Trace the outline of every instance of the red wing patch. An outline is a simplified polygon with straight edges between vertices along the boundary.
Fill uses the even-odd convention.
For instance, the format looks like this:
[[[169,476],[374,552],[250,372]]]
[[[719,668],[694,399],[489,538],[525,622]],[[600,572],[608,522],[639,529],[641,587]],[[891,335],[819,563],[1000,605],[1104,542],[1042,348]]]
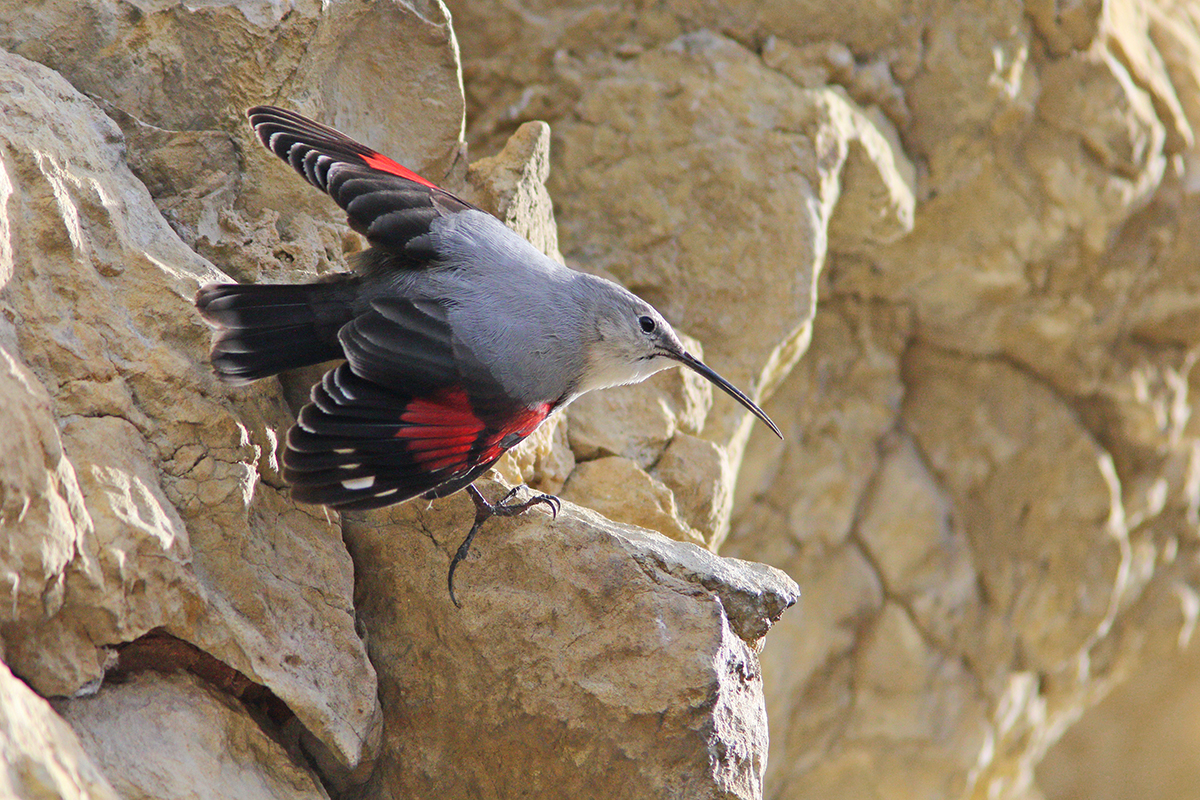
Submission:
[[[372,168],[389,173],[431,188],[438,189],[436,185],[395,161],[376,152],[361,156],[365,163]]]
[[[482,443],[482,462],[496,459],[508,449],[531,434],[550,413],[551,404],[544,403],[532,408],[523,409],[506,421],[500,429],[489,433]],[[509,444],[504,443],[506,439],[510,440]]]
[[[395,437],[404,439],[408,450],[419,465],[427,471],[451,470],[457,471],[495,460],[508,449],[528,436],[549,414],[552,406],[548,403],[522,410],[513,415],[498,428],[491,427],[473,411],[467,392],[459,387],[449,387],[410,402],[401,415],[402,426],[395,432]]]
[[[485,423],[475,414],[465,391],[457,386],[440,390],[432,395],[415,399],[408,404],[401,416],[402,426],[396,431],[395,436],[406,440],[408,449],[415,461],[428,471],[465,467],[469,465],[471,453],[479,437],[485,431]]]

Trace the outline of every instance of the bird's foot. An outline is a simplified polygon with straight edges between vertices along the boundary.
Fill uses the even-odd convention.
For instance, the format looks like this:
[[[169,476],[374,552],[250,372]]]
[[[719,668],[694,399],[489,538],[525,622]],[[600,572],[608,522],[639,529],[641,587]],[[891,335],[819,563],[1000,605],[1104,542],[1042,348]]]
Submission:
[[[510,502],[520,490],[522,486],[513,487],[502,499],[495,504],[489,503],[475,488],[473,484],[466,488],[476,506],[477,512],[477,520],[482,514],[484,519],[493,516],[511,517],[522,514],[535,505],[544,504],[548,506],[554,519],[561,508],[561,501],[555,496],[544,494],[537,494],[527,501],[521,502]]]
[[[499,502],[493,504],[486,500],[472,483],[465,488],[477,508],[474,523],[452,559],[448,574],[448,586],[450,598],[456,607],[462,608],[455,596],[453,586],[453,577],[458,564],[468,556],[472,541],[484,522],[493,516],[510,517],[523,514],[535,505],[544,504],[548,506],[554,518],[561,509],[561,501],[552,495],[538,494],[523,502],[510,502],[522,487],[513,487]]]

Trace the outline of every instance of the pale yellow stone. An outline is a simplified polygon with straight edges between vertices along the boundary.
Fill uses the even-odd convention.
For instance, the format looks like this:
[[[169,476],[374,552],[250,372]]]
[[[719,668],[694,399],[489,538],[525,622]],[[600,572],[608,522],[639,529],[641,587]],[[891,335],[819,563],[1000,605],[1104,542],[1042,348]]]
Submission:
[[[52,798],[56,800],[115,800],[119,796],[68,724],[61,719],[51,706],[11,673],[6,665],[0,661],[0,763],[5,766],[0,772],[0,795],[10,798]]]
[[[185,673],[162,675],[151,672],[136,675],[127,682],[104,688],[95,696],[59,701],[56,707],[78,736],[83,749],[104,773],[123,798],[130,800],[197,800],[220,797],[232,800],[306,799],[329,798],[327,793],[306,765],[295,763],[281,744],[268,737],[244,705]]]
[[[578,463],[561,494],[562,498],[594,510],[613,520],[654,530],[676,540],[704,545],[706,538],[682,519],[672,491],[660,481],[644,471],[631,460],[614,456]]]
[[[224,276],[181,242],[125,162],[121,131],[94,104],[53,71],[16,56],[0,53],[0,136],[6,197],[0,217],[7,282],[3,286],[5,428],[11,429],[13,451],[0,539],[17,543],[0,551],[0,574],[15,603],[4,603],[4,653],[13,670],[44,695],[69,695],[100,682],[111,647],[159,627],[173,632],[273,690],[346,769],[369,757],[379,732],[373,672],[354,626],[352,566],[335,527],[288,504],[265,480],[278,480],[271,462],[279,431],[291,423],[274,387],[229,391],[219,386],[205,363],[210,334],[195,315],[192,299],[198,286]]]
[[[678,433],[695,434],[701,429],[712,405],[713,391],[711,383],[690,370],[670,368],[655,375],[643,383],[616,387],[586,394],[571,404],[566,412],[569,421],[568,436],[572,450],[578,459],[585,461],[605,456],[620,456],[631,460],[647,469],[658,460],[670,439]],[[697,343],[684,337],[684,344],[700,358],[704,355]]]
[[[898,168],[894,145],[845,95],[826,89],[804,90],[764,65],[757,55],[732,40],[704,30],[653,46],[629,61],[604,65],[584,84],[572,114],[555,126],[557,164],[548,182],[559,208],[560,242],[569,263],[611,275],[656,305],[676,327],[704,342],[707,363],[756,399],[781,380],[804,352],[815,307],[817,278],[824,263],[844,171],[854,170],[854,184],[844,188],[870,198],[869,224],[853,210],[844,227],[857,240],[891,239],[910,226],[913,194]],[[717,395],[703,435],[725,445],[740,439],[750,422],[744,410],[730,399]],[[620,198],[620,202],[596,203],[596,197]]]
[[[360,616],[369,632],[372,659],[379,666],[381,698],[389,716],[382,755],[368,796],[467,796],[484,784],[499,796],[529,795],[546,798],[617,796],[760,797],[767,730],[757,652],[760,637],[795,599],[795,584],[776,569],[717,557],[704,549],[612,521],[566,502],[556,521],[541,507],[516,520],[489,520],[454,577],[459,609],[446,596],[445,567],[473,516],[473,505],[461,494],[431,504],[411,503],[372,513],[345,513],[343,529],[359,564]],[[494,500],[505,488],[485,481],[480,488]],[[408,759],[420,752],[419,766]]]
[[[711,442],[685,433],[676,433],[650,472],[651,476],[671,490],[680,517],[702,536],[710,549],[716,550],[727,531],[733,502],[732,487],[735,478],[726,450]]]
[[[475,196],[473,200],[484,209],[494,214],[541,251],[561,262],[562,257],[558,250],[557,233],[552,201],[545,185],[550,169],[551,130],[545,122],[530,122],[521,126],[508,141],[499,155],[478,160],[469,166],[466,178]]]
[[[719,542],[724,497],[735,497],[726,553],[778,564],[801,580],[806,597],[767,637],[762,688],[773,726],[765,793],[772,798],[1037,798],[1033,769],[1052,741],[1118,680],[1171,650],[1195,626],[1200,482],[1194,390],[1200,314],[1194,132],[1200,121],[1200,27],[1187,4],[1133,1],[1003,4],[677,2],[667,5],[475,2],[424,6],[304,2],[123,8],[55,2],[0,8],[0,44],[59,71],[122,127],[128,161],[156,201],[128,189],[116,132],[76,93],[40,98],[24,79],[0,81],[5,145],[0,184],[0,344],[13,361],[0,385],[13,428],[0,435],[22,457],[2,464],[7,527],[17,497],[26,525],[0,530],[0,565],[21,578],[2,612],[4,651],[28,680],[76,688],[99,673],[111,643],[162,620],[272,686],[336,752],[368,739],[375,691],[351,627],[351,578],[335,514],[289,506],[273,455],[312,374],[226,392],[199,371],[209,336],[189,310],[195,282],[219,277],[193,250],[242,280],[292,280],[339,270],[363,242],[344,228],[342,212],[253,142],[240,116],[247,105],[273,101],[315,114],[466,195],[463,105],[473,154],[509,153],[477,170],[552,243],[547,180],[568,262],[621,280],[707,344],[706,359],[767,406],[788,437],[781,443],[724,396],[692,420],[648,384],[600,410],[564,444],[562,422],[507,461],[505,477],[551,488],[581,459],[625,458],[671,491],[681,520]],[[466,614],[446,608],[444,568],[472,517],[463,498],[355,521],[362,620],[385,677],[384,706],[423,713],[437,747],[416,750],[394,726],[389,753],[433,753],[444,761],[389,762],[388,778],[414,792],[485,795],[498,768],[500,793],[563,792],[758,797],[764,740],[751,677],[739,702],[719,680],[717,718],[680,719],[714,697],[693,659],[752,676],[755,662],[715,628],[714,565],[662,568],[663,549],[589,550],[587,526],[540,535],[546,511],[487,525],[457,576]],[[191,569],[218,610],[152,580],[145,599],[112,583],[119,554],[88,542],[94,525],[130,548],[124,575]],[[762,630],[736,609],[770,593],[717,591],[730,628]],[[185,524],[192,565],[161,543],[173,528],[164,497]],[[673,737],[693,721],[735,756]],[[1167,725],[1156,709],[1131,704],[1127,728]],[[1179,748],[1161,747],[1145,773],[1168,774]],[[1074,760],[1073,772],[1098,776],[1113,764]],[[437,542],[429,558],[410,564],[395,555]],[[558,713],[555,703],[577,691],[585,711]],[[156,207],[187,247],[144,244],[169,238]],[[388,588],[396,578],[428,582],[403,595]],[[31,545],[28,528],[45,524],[47,539]],[[741,768],[716,780],[713,765]]]

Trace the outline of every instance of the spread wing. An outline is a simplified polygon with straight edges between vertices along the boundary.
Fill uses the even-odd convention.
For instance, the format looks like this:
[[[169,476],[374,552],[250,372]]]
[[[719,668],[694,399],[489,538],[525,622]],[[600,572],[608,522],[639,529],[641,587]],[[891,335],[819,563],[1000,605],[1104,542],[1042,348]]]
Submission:
[[[249,120],[258,138],[266,147],[291,165],[309,183],[325,192],[347,212],[349,224],[376,248],[419,261],[434,258],[426,233],[431,223],[439,217],[475,207],[440,188],[411,170],[337,131],[291,111],[261,105],[248,111]]]
[[[441,304],[397,298],[372,301],[371,309],[343,327],[338,333],[348,361],[328,373],[312,390],[312,402],[301,410],[296,424],[289,432],[283,458],[284,478],[293,485],[294,499],[342,508],[370,508],[390,505],[421,494],[444,495],[461,488],[488,469],[505,451],[531,434],[553,409],[550,403],[529,407],[509,397],[490,373],[454,335]]]

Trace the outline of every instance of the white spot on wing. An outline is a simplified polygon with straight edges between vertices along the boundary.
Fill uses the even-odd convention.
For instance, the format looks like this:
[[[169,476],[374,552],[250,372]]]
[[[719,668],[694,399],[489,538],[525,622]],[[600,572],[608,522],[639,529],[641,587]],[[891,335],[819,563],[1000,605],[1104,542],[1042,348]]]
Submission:
[[[379,497],[385,497],[396,493],[400,490],[397,488],[394,488],[378,493],[374,496]]]
[[[375,481],[375,476],[367,476],[340,482],[346,489],[354,491],[372,488]]]

